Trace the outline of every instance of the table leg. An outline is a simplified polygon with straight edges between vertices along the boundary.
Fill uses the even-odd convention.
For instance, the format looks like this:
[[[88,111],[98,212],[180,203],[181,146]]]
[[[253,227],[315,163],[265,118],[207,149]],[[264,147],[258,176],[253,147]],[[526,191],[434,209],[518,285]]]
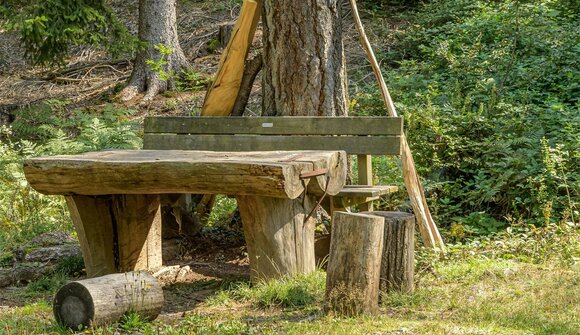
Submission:
[[[66,200],[79,240],[88,277],[94,277],[117,272],[123,272],[135,270],[148,270],[162,266],[160,202],[158,195],[104,195],[102,196],[67,196]]]
[[[242,220],[251,268],[251,280],[255,282],[288,275],[311,272],[315,270],[314,244],[314,234],[315,220],[311,217],[305,224],[304,219],[316,202],[307,195],[303,204],[302,199],[286,199],[252,196],[236,196]]]
[[[93,277],[100,276],[116,272],[116,268],[114,256],[114,243],[113,222],[110,207],[110,196],[67,196],[65,199],[74,225],[76,230],[85,264],[85,268],[88,276]]]
[[[159,195],[130,195],[113,195],[112,200],[112,207],[117,229],[117,239],[119,258],[119,262],[118,267],[120,272],[155,269],[162,265],[162,249],[160,200]]]

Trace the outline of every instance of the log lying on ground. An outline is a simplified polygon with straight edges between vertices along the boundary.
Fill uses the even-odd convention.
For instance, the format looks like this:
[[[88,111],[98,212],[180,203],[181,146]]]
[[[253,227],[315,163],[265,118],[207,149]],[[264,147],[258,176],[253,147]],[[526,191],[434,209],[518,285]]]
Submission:
[[[379,274],[383,244],[384,218],[363,214],[358,214],[343,212],[334,212],[333,221],[330,252],[327,270],[326,293],[325,303],[327,312],[334,312],[341,315],[353,316],[361,314],[375,314],[378,310],[379,286]]]
[[[54,315],[58,323],[75,330],[86,327],[95,326],[118,322],[123,315],[128,312],[134,312],[146,320],[153,320],[158,316],[164,303],[163,292],[161,286],[155,278],[146,272],[130,272],[115,274],[72,282],[64,286],[57,292],[53,307]]]
[[[414,289],[414,238],[415,216],[409,213],[399,212],[373,211],[363,213],[383,217],[385,221],[384,238],[384,247],[382,255],[380,289],[382,293],[387,293],[393,291],[405,293],[411,293]]]
[[[330,195],[338,193],[344,185],[344,176],[346,172],[346,156],[344,152],[334,151],[306,151],[222,152],[166,150],[115,150],[89,153],[79,155],[43,157],[25,160],[24,167],[26,178],[34,189],[42,193],[67,195],[140,194],[189,193],[256,195],[270,197],[295,199],[304,192],[303,183],[300,179],[300,174],[322,168],[328,168],[330,179],[328,191]],[[312,192],[318,191],[322,188],[320,178],[312,178]]]

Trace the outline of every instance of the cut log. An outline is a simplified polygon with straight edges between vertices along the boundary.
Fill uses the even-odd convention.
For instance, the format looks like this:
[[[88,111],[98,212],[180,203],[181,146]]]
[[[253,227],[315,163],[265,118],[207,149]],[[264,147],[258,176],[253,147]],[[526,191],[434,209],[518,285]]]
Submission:
[[[28,180],[33,188],[42,193],[70,195],[135,194],[189,193],[254,195],[294,199],[304,192],[303,183],[300,179],[300,174],[322,168],[328,168],[331,179],[328,190],[329,195],[338,193],[343,186],[346,167],[345,153],[337,151],[257,152],[223,152],[160,150],[118,150],[86,153],[80,155],[33,158],[25,161],[24,168]],[[308,188],[320,192],[321,184]]]
[[[118,322],[123,315],[128,312],[134,312],[146,320],[153,320],[158,316],[164,303],[163,291],[158,281],[152,276],[145,272],[128,272],[71,282],[62,287],[56,294],[53,309],[54,315],[58,323],[75,330],[91,326],[98,326]]]
[[[315,271],[314,238],[315,219],[310,218],[305,222],[303,221],[314,205],[315,201],[307,195],[302,202],[301,198],[292,200],[250,196],[236,196],[244,230],[251,270],[251,279],[254,283],[265,280]]]
[[[343,212],[334,212],[333,217],[330,252],[327,273],[325,307],[328,312],[333,312],[341,315],[354,316],[361,314],[375,314],[378,310],[380,265],[383,246],[384,218],[376,216]]]
[[[405,293],[411,293],[414,289],[414,237],[415,217],[412,213],[398,212],[374,211],[372,215],[380,216],[384,218],[385,222],[384,239],[384,250],[382,256],[380,289],[382,293],[387,293],[393,291]]]

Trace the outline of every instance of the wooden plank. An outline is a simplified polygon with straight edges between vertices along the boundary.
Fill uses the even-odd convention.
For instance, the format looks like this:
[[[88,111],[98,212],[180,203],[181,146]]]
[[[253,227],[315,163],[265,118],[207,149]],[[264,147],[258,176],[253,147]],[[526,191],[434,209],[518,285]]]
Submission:
[[[149,117],[145,119],[145,133],[203,134],[249,134],[272,135],[401,135],[403,131],[403,120],[399,117],[394,118],[389,117],[297,117],[213,117],[209,118],[199,117]]]
[[[244,71],[245,64],[245,60],[252,42],[261,11],[261,0],[244,0],[240,11],[240,15],[233,29],[232,36],[227,46],[222,55],[215,79],[207,93],[201,113],[204,116],[226,116],[230,114],[234,106],[239,90]]]
[[[348,185],[339,192],[335,197],[377,197],[391,193],[397,192],[398,188],[397,186],[383,185],[378,186],[366,187],[363,185]],[[352,187],[354,186],[360,186],[358,187]]]
[[[113,226],[110,207],[110,197],[104,196],[67,196],[65,199],[79,240],[87,274],[88,277],[96,277],[116,272],[116,266],[114,258],[114,251]]]
[[[248,135],[185,135],[163,134],[145,134],[144,139],[144,145],[149,148],[154,147],[159,150],[168,150],[172,149],[189,150],[232,151],[260,151],[283,150],[344,150],[347,154],[400,155],[401,138],[397,136],[281,136],[262,135],[260,136]]]
[[[372,157],[371,155],[357,155],[358,169],[358,185],[373,185]],[[361,211],[373,211],[373,205],[372,201],[360,204],[359,209]]]
[[[125,194],[123,195],[114,195],[112,201],[112,206],[117,228],[118,247],[119,255],[119,270],[122,272],[138,270],[149,270],[157,268],[162,265],[161,230],[161,213],[159,210],[160,203],[158,195],[131,195]]]
[[[329,175],[332,179],[327,194],[334,195],[343,188],[346,165],[346,155],[341,151],[257,152],[219,152],[164,150],[117,150],[113,151],[94,152],[77,155],[34,158],[26,160],[24,166],[26,177],[33,188],[44,194],[81,194],[88,195],[111,194],[148,194],[181,193],[226,194],[255,195],[294,199],[304,192],[304,186],[299,177],[301,173],[323,168],[330,169]],[[312,183],[309,179],[304,183]]]

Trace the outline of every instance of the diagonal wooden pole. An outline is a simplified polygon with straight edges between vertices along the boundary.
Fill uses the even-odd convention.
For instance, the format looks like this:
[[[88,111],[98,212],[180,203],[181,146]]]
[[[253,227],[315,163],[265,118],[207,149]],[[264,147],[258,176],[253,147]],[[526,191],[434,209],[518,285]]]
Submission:
[[[405,183],[414,212],[417,218],[418,227],[425,245],[436,249],[445,250],[445,246],[435,223],[429,211],[423,189],[417,172],[415,166],[411,151],[408,145],[405,134],[403,134],[401,147],[402,153],[401,157],[403,166],[403,174]],[[394,104],[384,80],[378,63],[366,34],[359,15],[356,0],[350,0],[354,20],[361,39],[361,42],[370,62],[375,76],[379,84],[382,96],[387,109],[390,116],[396,117],[397,113]]]
[[[205,98],[201,114],[203,116],[229,116],[233,109],[239,92],[242,79],[244,73],[245,61],[250,48],[261,13],[262,4],[262,0],[244,0],[240,11],[240,15],[233,29],[231,37],[221,57],[216,76],[214,81],[208,91]]]

